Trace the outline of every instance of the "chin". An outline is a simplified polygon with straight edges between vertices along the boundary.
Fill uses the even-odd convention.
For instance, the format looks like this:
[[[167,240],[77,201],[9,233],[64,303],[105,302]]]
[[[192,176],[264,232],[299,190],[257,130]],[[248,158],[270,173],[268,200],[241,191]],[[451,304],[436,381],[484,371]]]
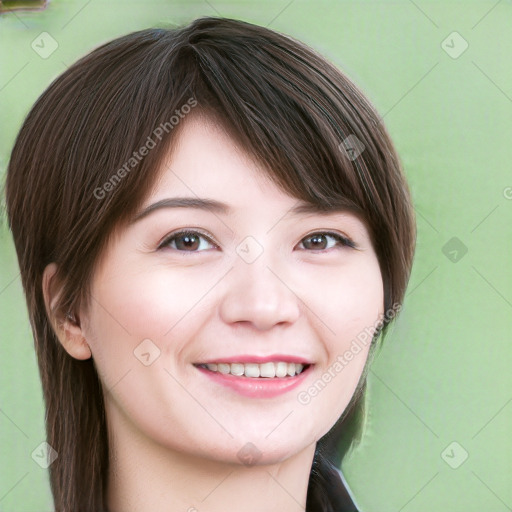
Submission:
[[[279,444],[275,442],[263,441],[244,441],[237,439],[229,443],[218,447],[212,447],[211,450],[202,450],[197,456],[204,459],[227,464],[239,466],[255,467],[260,466],[267,466],[281,463],[303,451],[314,444],[314,442],[299,441],[291,443],[289,439]]]

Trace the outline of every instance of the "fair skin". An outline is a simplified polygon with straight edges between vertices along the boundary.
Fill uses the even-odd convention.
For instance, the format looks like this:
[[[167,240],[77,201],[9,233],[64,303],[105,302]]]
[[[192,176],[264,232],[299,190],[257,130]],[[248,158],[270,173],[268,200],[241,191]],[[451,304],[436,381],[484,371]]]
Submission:
[[[92,356],[104,389],[111,455],[107,493],[110,512],[177,511],[219,512],[227,509],[248,512],[305,510],[307,487],[316,442],[331,428],[348,404],[365,365],[369,346],[364,347],[308,404],[302,403],[297,398],[324,376],[362,330],[374,325],[383,311],[383,286],[378,261],[363,221],[349,212],[293,214],[289,210],[299,203],[264,177],[262,169],[217,126],[200,117],[189,117],[143,209],[161,200],[176,197],[209,198],[229,205],[229,213],[181,207],[158,207],[122,229],[110,243],[92,279],[90,306],[78,312],[78,321],[53,325],[64,348],[75,358],[86,359]],[[308,364],[299,376],[278,379],[301,379],[294,388],[269,396],[258,395],[272,378],[223,375],[196,365],[250,356],[280,361],[294,358]],[[48,265],[44,277],[45,298],[50,305],[56,296],[51,281],[56,265]],[[259,381],[255,391],[224,384],[226,379]],[[192,241],[182,235],[160,246],[169,234],[186,228],[197,233]],[[326,232],[333,232],[352,240],[357,247],[343,245]]]

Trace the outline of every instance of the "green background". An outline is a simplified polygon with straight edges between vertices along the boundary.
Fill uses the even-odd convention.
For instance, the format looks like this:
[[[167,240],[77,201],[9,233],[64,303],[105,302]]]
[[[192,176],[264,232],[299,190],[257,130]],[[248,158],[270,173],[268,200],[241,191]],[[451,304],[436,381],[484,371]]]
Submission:
[[[342,69],[364,90],[383,116],[401,156],[412,191],[418,222],[417,250],[412,276],[401,315],[377,357],[369,375],[369,417],[362,443],[344,460],[343,471],[362,512],[505,511],[512,508],[512,346],[511,342],[512,308],[512,1],[301,1],[130,1],[52,1],[46,11],[36,13],[18,12],[0,15],[0,160],[3,184],[6,165],[15,136],[29,108],[48,84],[76,59],[103,42],[130,31],[161,24],[184,24],[201,15],[218,15],[239,18],[290,34],[315,48]],[[0,439],[0,512],[44,512],[52,509],[47,473],[30,456],[44,439],[44,414],[41,389],[14,249],[3,211],[0,235]],[[41,42],[41,32],[47,32],[59,45],[51,55],[43,59],[32,47]]]

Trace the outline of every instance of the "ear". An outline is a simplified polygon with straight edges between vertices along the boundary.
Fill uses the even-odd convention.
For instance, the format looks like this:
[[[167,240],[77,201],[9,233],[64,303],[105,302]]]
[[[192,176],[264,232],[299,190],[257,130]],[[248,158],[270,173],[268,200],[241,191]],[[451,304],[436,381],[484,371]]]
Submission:
[[[45,269],[43,273],[42,284],[43,293],[47,314],[53,328],[60,342],[67,353],[76,359],[85,360],[91,357],[91,351],[83,334],[80,324],[80,320],[72,311],[69,315],[55,309],[60,293],[60,285],[56,281],[57,264],[51,263]]]

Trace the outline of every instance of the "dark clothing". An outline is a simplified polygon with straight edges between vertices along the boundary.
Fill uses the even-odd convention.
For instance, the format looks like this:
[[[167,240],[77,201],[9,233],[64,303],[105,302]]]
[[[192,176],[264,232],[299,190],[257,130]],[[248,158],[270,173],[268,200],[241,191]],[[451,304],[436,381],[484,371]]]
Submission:
[[[359,512],[356,506],[353,501],[345,482],[343,477],[341,471],[337,470],[343,487],[333,485],[332,488],[336,489],[336,500],[338,508],[337,508],[336,512]]]

